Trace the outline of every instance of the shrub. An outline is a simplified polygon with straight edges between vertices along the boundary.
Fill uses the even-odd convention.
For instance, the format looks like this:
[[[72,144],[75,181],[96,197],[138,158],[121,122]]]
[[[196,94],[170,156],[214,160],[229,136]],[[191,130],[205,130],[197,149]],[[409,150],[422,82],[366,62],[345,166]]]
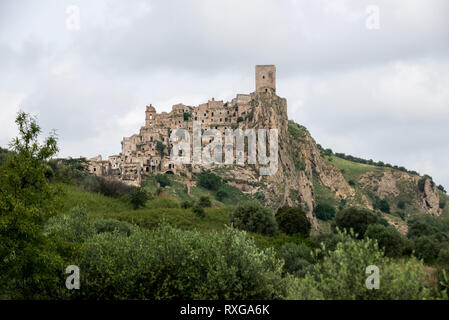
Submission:
[[[187,201],[183,201],[181,204],[181,208],[185,209],[189,209],[189,208],[193,207],[194,203],[192,201],[186,200]]]
[[[87,211],[83,206],[77,205],[76,207],[72,208],[68,215],[57,216],[49,220],[48,224],[46,226],[46,233],[56,237],[65,241],[80,243],[84,242],[87,239],[95,234],[95,230],[90,222],[87,217]]]
[[[374,204],[374,209],[377,209],[383,212],[388,213],[390,212],[390,207],[388,201],[385,199],[377,199]]]
[[[423,236],[430,236],[438,232],[437,230],[431,227],[424,223],[418,221],[409,226],[407,237],[411,239],[413,238],[417,238]]]
[[[202,172],[199,177],[198,184],[200,186],[206,189],[214,191],[218,190],[218,189],[222,183],[221,178],[214,174],[208,171],[206,172]]]
[[[266,208],[261,206],[259,202],[255,201],[247,201],[241,203],[236,207],[232,213],[230,218],[230,222],[237,228],[252,232],[258,233],[271,236],[276,234],[277,230],[277,223],[270,210]]]
[[[86,190],[92,192],[97,192],[109,197],[117,197],[129,195],[134,191],[135,187],[130,186],[123,183],[117,180],[91,175],[85,177],[81,183],[81,186]]]
[[[406,204],[405,201],[401,200],[400,200],[397,205],[398,208],[402,210],[405,209]]]
[[[167,175],[165,174],[157,174],[155,178],[156,178],[156,180],[159,184],[161,188],[165,188],[166,186],[170,186],[170,181]]]
[[[203,218],[205,217],[205,211],[203,207],[197,205],[192,208],[192,210],[198,217]]]
[[[201,208],[211,207],[212,204],[210,198],[207,196],[201,196],[198,203],[198,206],[203,207]]]
[[[221,201],[228,197],[228,193],[223,189],[221,188],[217,191],[216,196],[217,200],[220,201]]]
[[[127,236],[129,236],[131,233],[133,226],[128,223],[113,219],[95,219],[92,224],[96,232],[97,233],[112,232],[116,231]]]
[[[276,220],[280,231],[287,234],[294,234],[298,233],[308,238],[311,227],[311,224],[306,215],[300,208],[296,208],[284,206],[278,209],[276,216]]]
[[[205,235],[195,231],[182,231],[163,224],[152,232],[142,231],[133,232],[129,237],[116,232],[99,234],[88,240],[83,248],[83,256],[78,263],[83,273],[83,289],[73,293],[85,299],[190,299],[198,300],[203,299],[225,300],[240,299],[244,300],[263,299],[280,299],[286,296],[286,282],[282,277],[282,261],[276,258],[273,249],[262,251],[242,232],[229,228],[224,231]]]
[[[335,217],[336,226],[337,226],[341,229],[345,229],[349,231],[352,228],[359,238],[363,237],[369,225],[372,224],[377,223],[379,219],[372,211],[366,209],[354,207],[351,207],[339,212]]]
[[[423,259],[425,263],[430,264],[434,263],[438,257],[440,248],[438,240],[433,236],[421,236],[413,239],[413,247],[415,252],[416,258]]]
[[[404,244],[404,237],[392,226],[384,226],[380,224],[369,225],[365,233],[365,237],[372,239],[377,240],[379,246],[385,250],[385,255],[391,257],[398,257],[402,255]]]
[[[149,197],[146,191],[141,187],[134,189],[130,196],[130,202],[132,205],[134,210],[136,210],[141,207],[145,207],[146,202],[149,200]]]
[[[303,277],[306,273],[308,269],[315,261],[315,259],[310,248],[306,245],[302,243],[297,244],[295,243],[286,243],[279,249],[279,253],[285,261],[284,267],[285,271],[291,274],[299,277]]]
[[[384,256],[374,240],[370,239],[357,240],[347,233],[342,233],[342,242],[339,242],[334,250],[328,250],[323,246],[321,250],[322,260],[313,265],[305,277],[294,279],[289,288],[289,299],[339,299],[352,300],[383,299],[387,300],[398,299],[430,299],[430,292],[427,287],[426,276],[423,264],[413,258],[405,262],[396,263]],[[366,267],[375,264],[380,270],[380,290],[367,290],[365,283],[367,278]]]
[[[334,208],[330,205],[323,203],[324,204],[319,204],[315,207],[314,212],[314,213],[317,218],[325,221],[330,220],[334,218],[336,212]]]

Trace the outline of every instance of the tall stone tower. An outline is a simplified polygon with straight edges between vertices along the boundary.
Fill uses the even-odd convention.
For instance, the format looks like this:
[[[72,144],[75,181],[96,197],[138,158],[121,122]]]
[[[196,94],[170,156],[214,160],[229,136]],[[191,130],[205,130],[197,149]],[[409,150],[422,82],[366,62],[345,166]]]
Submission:
[[[276,69],[275,65],[256,65],[255,71],[256,81],[256,92],[267,92],[271,91],[275,92],[276,90]]]

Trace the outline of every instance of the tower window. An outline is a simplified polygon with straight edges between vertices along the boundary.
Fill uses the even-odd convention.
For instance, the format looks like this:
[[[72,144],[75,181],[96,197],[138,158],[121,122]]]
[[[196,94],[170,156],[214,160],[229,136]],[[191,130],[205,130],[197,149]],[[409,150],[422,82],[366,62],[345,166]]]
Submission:
[[[263,79],[265,79],[265,76],[262,76]]]
[[[265,92],[268,92],[268,89],[265,89]]]

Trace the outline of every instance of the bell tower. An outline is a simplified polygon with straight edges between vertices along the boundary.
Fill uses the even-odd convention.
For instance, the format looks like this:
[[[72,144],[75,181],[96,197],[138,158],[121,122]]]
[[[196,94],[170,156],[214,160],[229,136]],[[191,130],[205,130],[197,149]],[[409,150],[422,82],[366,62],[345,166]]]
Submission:
[[[276,69],[275,65],[256,65],[255,69],[256,87],[256,92],[268,92],[272,91],[275,92],[276,90]]]

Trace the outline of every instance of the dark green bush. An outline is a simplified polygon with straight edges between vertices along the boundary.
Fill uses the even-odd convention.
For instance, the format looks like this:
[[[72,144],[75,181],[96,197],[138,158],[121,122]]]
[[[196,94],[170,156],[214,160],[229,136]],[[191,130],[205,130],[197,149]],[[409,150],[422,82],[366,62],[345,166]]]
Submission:
[[[192,208],[192,210],[198,217],[203,218],[205,217],[205,211],[203,207],[197,205]]]
[[[414,247],[415,254],[418,259],[423,259],[426,264],[433,264],[438,257],[439,253],[440,245],[436,237],[432,236],[421,236],[413,239]]]
[[[213,173],[212,173],[208,171],[204,171],[199,175],[198,184],[200,186],[206,189],[214,191],[218,190],[222,182],[221,178]]]
[[[92,222],[93,226],[97,233],[112,232],[117,231],[122,234],[129,236],[131,233],[132,227],[133,226],[128,223],[113,219],[97,219]]]
[[[161,188],[163,188],[170,185],[171,184],[169,179],[167,175],[165,174],[157,174],[155,178],[156,178],[156,180],[160,185]]]
[[[201,196],[198,203],[198,206],[203,207],[201,208],[211,207],[212,204],[210,198],[207,196]]]
[[[271,211],[267,208],[261,206],[259,202],[255,201],[247,201],[241,203],[236,207],[232,213],[230,218],[230,222],[237,228],[252,232],[258,233],[266,235],[275,235],[277,231],[278,227],[275,219]]]
[[[392,226],[384,226],[380,224],[372,224],[374,225],[369,225],[365,233],[365,237],[377,240],[379,246],[385,250],[385,255],[391,257],[398,257],[402,255],[404,246],[404,237]]]
[[[369,225],[372,224],[377,223],[379,219],[373,212],[367,209],[354,207],[351,207],[338,212],[335,218],[336,226],[343,230],[344,229],[348,230],[352,229],[358,234],[358,238],[362,238],[364,235]]]
[[[284,268],[285,271],[293,275],[300,277],[304,276],[308,270],[308,269],[315,261],[315,259],[310,248],[304,244],[300,243],[301,244],[291,243],[286,243],[279,249],[279,253],[285,261]]]
[[[377,199],[374,204],[374,209],[377,209],[383,212],[388,213],[390,212],[390,206],[387,200],[385,199]]]
[[[311,224],[306,215],[300,208],[284,206],[278,209],[276,216],[276,220],[278,225],[279,230],[289,235],[298,233],[304,236],[304,237],[308,237],[311,229]]]
[[[315,207],[314,212],[315,215],[318,219],[326,221],[334,218],[336,212],[334,208],[330,205],[325,203],[320,203]]]
[[[223,189],[221,188],[217,191],[216,196],[217,200],[220,201],[221,201],[228,197],[228,193]]]
[[[141,207],[145,207],[146,202],[148,201],[150,197],[149,196],[145,189],[141,187],[137,188],[135,188],[132,192],[130,196],[130,202],[132,205],[134,210],[136,210],[140,208]]]

